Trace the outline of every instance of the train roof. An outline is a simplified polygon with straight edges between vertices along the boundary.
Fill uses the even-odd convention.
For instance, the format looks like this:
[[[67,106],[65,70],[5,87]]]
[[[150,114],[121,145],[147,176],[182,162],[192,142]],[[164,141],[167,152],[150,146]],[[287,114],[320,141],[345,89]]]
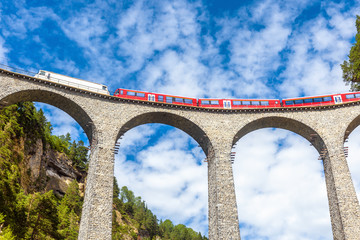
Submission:
[[[42,71],[53,74],[63,76],[65,77],[74,79],[82,81],[90,82],[95,84],[99,84],[100,85],[108,87],[107,86],[107,85],[95,82],[94,82],[87,80],[82,79],[73,77],[70,76],[57,73],[45,70],[41,70],[41,68],[38,73],[40,73],[40,71]],[[56,78],[55,76],[54,78]]]

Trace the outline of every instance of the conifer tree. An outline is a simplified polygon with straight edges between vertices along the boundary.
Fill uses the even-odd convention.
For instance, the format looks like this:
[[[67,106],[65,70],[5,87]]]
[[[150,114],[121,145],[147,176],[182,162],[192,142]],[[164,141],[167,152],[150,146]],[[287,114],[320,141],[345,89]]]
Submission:
[[[75,180],[70,183],[64,196],[60,202],[59,206],[57,207],[57,211],[59,220],[58,231],[60,235],[66,239],[72,239],[76,240],[78,235],[79,226],[81,211],[81,205],[82,203],[79,192],[78,182]]]
[[[343,71],[343,79],[346,84],[350,84],[351,88],[351,91],[356,91],[360,90],[360,16],[357,16],[356,23],[357,34],[356,34],[355,38],[355,42],[352,47],[348,56],[349,57],[349,61],[344,61],[341,65],[341,67]]]
[[[0,240],[15,240],[15,236],[14,236],[12,231],[10,227],[11,226],[4,226],[5,219],[4,221],[5,216],[4,215],[0,213]]]
[[[25,227],[27,231],[25,237],[27,239],[59,239],[60,237],[57,231],[58,220],[57,211],[57,201],[52,191],[42,194],[38,192],[33,194],[29,194],[27,200],[27,223]]]

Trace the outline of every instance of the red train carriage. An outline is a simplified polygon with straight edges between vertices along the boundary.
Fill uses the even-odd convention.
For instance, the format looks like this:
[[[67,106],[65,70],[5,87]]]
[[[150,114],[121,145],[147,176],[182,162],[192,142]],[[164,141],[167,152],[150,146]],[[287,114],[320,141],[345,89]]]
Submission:
[[[280,100],[276,99],[199,99],[198,101],[199,103],[199,107],[208,108],[219,108],[232,109],[253,108],[266,108],[281,107],[280,102]]]
[[[306,97],[299,98],[283,99],[282,102],[283,107],[293,107],[310,106],[327,105],[332,104],[334,103],[333,96],[331,95],[326,95],[326,96]]]
[[[114,96],[129,99],[140,100],[156,102],[168,103],[172,104],[190,106],[197,106],[197,99],[195,98],[191,98],[175,96],[163,94],[154,93],[139,91],[124,89],[117,89],[114,94]]]
[[[310,106],[315,106],[324,105],[339,104],[345,102],[359,101],[360,99],[360,92],[352,92],[354,93],[349,93],[337,94],[320,96],[308,97],[296,98],[286,99],[282,100],[283,107],[289,107]]]
[[[128,99],[141,100],[148,100],[149,96],[149,93],[147,92],[131,90],[123,89],[117,89],[114,94],[115,97],[119,97]]]
[[[224,105],[223,100],[224,99],[198,99],[198,106],[204,108],[227,108]]]
[[[336,103],[342,103],[340,102],[339,101],[339,95],[341,95],[341,100],[342,102],[346,102],[359,101],[360,99],[360,92],[353,92],[351,93],[346,93],[335,95],[334,94],[335,102]],[[337,101],[339,102],[336,102]]]

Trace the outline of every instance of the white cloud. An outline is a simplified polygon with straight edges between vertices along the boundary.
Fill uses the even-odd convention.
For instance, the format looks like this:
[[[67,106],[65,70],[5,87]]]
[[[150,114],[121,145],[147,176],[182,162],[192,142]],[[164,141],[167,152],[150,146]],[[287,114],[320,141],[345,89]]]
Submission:
[[[7,65],[5,64],[7,64],[7,60],[6,55],[9,51],[4,45],[5,45],[5,43],[4,39],[0,36],[0,63]]]
[[[332,235],[325,183],[323,176],[322,162],[317,160],[318,155],[316,151],[305,139],[286,131],[277,129],[278,130],[259,130],[249,134],[238,141],[236,149],[237,154],[233,167],[238,206],[241,234],[244,239],[329,239]]]
[[[133,154],[142,149],[142,146],[144,146],[148,144],[151,137],[159,126],[156,124],[146,124],[137,127],[128,131],[122,136],[119,138],[118,142],[121,146],[122,152],[128,154]]]
[[[343,13],[340,7],[336,8],[330,7],[326,9],[330,19],[328,21],[325,16],[320,15],[314,19],[307,22],[296,32],[294,32],[293,37],[289,41],[289,49],[288,62],[285,70],[281,76],[285,81],[279,86],[283,96],[288,97],[294,97],[304,95],[316,95],[343,92],[347,91],[348,87],[346,87],[342,81],[342,73],[340,65],[346,58],[351,46],[350,41],[355,34],[355,16],[348,12]]]
[[[97,8],[90,8],[82,12],[78,12],[75,17],[70,18],[62,24],[62,28],[65,34],[71,39],[78,43],[80,46],[85,48],[93,53],[97,53],[100,49],[93,42],[99,41],[98,37],[102,36],[107,30],[107,27],[104,20],[101,17],[101,11]]]
[[[20,8],[16,13],[2,16],[2,22],[3,26],[5,26],[2,30],[2,32],[5,37],[10,36],[15,36],[20,39],[25,39],[28,37],[28,33],[40,27],[43,21],[48,18],[53,19],[58,19],[51,8],[45,7],[38,7],[34,8],[30,8],[28,9],[24,8]]]
[[[199,152],[198,147],[189,147],[195,145],[188,135],[178,130],[170,130],[162,134],[160,139],[155,138],[157,132],[147,132],[145,136],[146,140],[140,146],[135,144],[134,148],[142,147],[136,152],[130,150],[130,155],[136,158],[133,160],[127,159],[129,146],[124,144],[138,141],[139,132],[144,133],[143,129],[150,128],[146,125],[131,130],[125,134],[122,140],[119,155],[116,156],[115,171],[119,186],[128,186],[136,195],[140,195],[146,202],[150,209],[160,218],[164,220],[168,218],[176,224],[183,223],[197,231],[201,231],[204,235],[207,231],[207,166],[204,164],[199,165],[200,160],[204,159],[204,154]],[[155,142],[147,146],[150,139]],[[156,131],[161,131],[161,127],[157,127]],[[192,142],[189,146],[189,141]]]
[[[46,118],[51,124],[53,128],[52,133],[54,135],[58,136],[63,135],[67,135],[65,134],[70,133],[72,140],[76,140],[77,141],[81,140],[87,145],[89,144],[86,135],[82,132],[83,130],[77,122],[69,115],[63,111],[57,108],[47,104],[41,103],[36,103],[35,105],[37,109],[42,109]]]
[[[360,129],[358,126],[350,135],[348,141],[349,142],[344,145],[348,147],[348,160],[347,158],[349,168],[351,175],[355,188],[357,195],[359,201],[360,199],[360,158],[359,160],[360,152]]]
[[[199,77],[200,79],[206,70],[204,66],[197,61],[193,56],[184,55],[180,55],[174,51],[170,50],[162,55],[159,60],[151,64],[149,64],[143,75],[148,79],[145,83],[145,89],[153,89],[155,91],[183,96],[196,97],[204,94],[204,89],[200,86]]]
[[[252,9],[250,13],[246,13],[240,12],[241,15],[237,16],[237,21],[233,19],[227,20],[221,20],[220,23],[223,29],[219,34],[221,41],[229,41],[230,60],[229,64],[233,70],[237,73],[239,79],[237,80],[235,89],[236,95],[240,96],[245,94],[249,96],[267,96],[273,91],[266,85],[268,80],[268,73],[272,74],[278,68],[281,63],[280,53],[286,46],[288,38],[291,32],[290,26],[288,20],[289,17],[287,12],[281,10],[279,5],[268,1],[257,8]],[[238,20],[246,18],[245,22]]]

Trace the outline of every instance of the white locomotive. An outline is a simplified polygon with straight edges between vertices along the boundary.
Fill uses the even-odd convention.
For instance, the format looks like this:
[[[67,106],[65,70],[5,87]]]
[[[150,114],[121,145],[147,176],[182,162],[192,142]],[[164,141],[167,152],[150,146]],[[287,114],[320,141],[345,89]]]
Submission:
[[[39,70],[39,72],[34,76],[37,78],[44,79],[61,84],[89,91],[110,95],[107,86],[100,84],[84,80],[71,77],[60,74],[55,73],[43,70]]]

